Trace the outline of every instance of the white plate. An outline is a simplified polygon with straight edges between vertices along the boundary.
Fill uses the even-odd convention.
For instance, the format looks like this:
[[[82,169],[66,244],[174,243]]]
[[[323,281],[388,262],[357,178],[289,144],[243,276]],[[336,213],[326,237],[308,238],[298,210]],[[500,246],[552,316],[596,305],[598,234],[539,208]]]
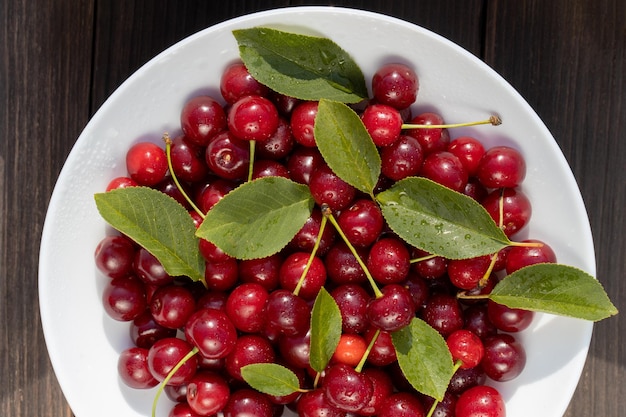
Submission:
[[[556,142],[540,119],[525,101],[506,81],[473,55],[447,40],[422,28],[394,18],[362,11],[330,7],[301,7],[281,9],[244,16],[211,27],[184,40],[160,54],[132,75],[102,106],[79,137],[62,170],[51,199],[41,241],[39,284],[41,318],[50,357],[60,385],[76,417],[149,416],[154,390],[140,391],[127,388],[118,380],[116,365],[118,354],[131,343],[127,323],[114,322],[105,313],[101,304],[102,279],[96,272],[93,257],[95,247],[105,233],[106,226],[96,210],[93,194],[104,190],[110,179],[124,173],[124,155],[130,144],[141,139],[159,140],[162,132],[179,132],[179,111],[187,99],[199,93],[209,93],[219,98],[218,81],[224,65],[238,58],[236,43],[231,33],[233,29],[264,25],[285,29],[306,27],[308,32],[329,37],[353,55],[368,79],[379,65],[388,61],[406,61],[414,66],[420,78],[420,88],[416,110],[437,109],[448,122],[478,120],[495,112],[501,116],[504,124],[496,128],[468,128],[451,132],[455,136],[471,133],[485,140],[486,145],[509,144],[523,151],[529,167],[523,189],[533,202],[533,217],[526,231],[529,236],[547,241],[556,251],[559,262],[579,267],[595,275],[594,249],[587,214],[573,175]],[[516,380],[500,385],[509,417],[562,416],[571,398],[585,361],[592,331],[592,323],[540,314],[532,326],[521,335],[528,357],[526,369]],[[163,395],[159,415],[166,416],[169,405]]]

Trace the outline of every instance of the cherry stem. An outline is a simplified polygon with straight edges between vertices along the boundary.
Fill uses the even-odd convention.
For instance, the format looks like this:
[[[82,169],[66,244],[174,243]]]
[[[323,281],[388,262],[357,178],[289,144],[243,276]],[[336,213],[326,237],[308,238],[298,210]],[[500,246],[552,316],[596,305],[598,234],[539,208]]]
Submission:
[[[256,141],[254,140],[250,140],[250,145],[249,143],[250,151],[249,149],[250,155],[249,160],[248,179],[249,183],[252,179],[253,175],[254,161],[255,157]]]
[[[317,252],[319,248],[321,239],[327,223],[327,217],[323,216],[321,221],[320,228],[315,243],[308,260],[296,286],[293,292],[294,295],[298,296],[300,290],[304,282],[306,276],[314,259]]]
[[[504,220],[504,189],[501,189],[500,193],[500,197],[498,201],[498,208],[499,218],[498,225],[501,229],[503,228]]]
[[[464,291],[457,293],[457,298],[461,299],[472,300],[486,300],[490,299],[490,298],[489,294],[483,294],[469,295]]]
[[[172,369],[161,383],[156,393],[153,401],[152,410],[152,417],[156,417],[156,410],[159,398],[165,387],[169,381],[178,370],[192,357],[199,352],[198,347],[194,347],[191,351],[182,358]]]
[[[427,260],[437,257],[437,255],[431,254],[425,256],[416,258],[410,260],[411,265],[412,264]]]
[[[332,212],[326,204],[322,204],[322,213],[324,217],[327,217],[347,246],[363,270],[377,299],[383,296],[382,292],[381,292],[371,274],[354,247],[348,239],[332,214]]]
[[[502,121],[498,116],[492,115],[489,119],[478,121],[460,123],[450,124],[443,124],[439,125],[433,124],[402,124],[401,129],[430,129],[441,128],[439,129],[448,128],[465,127],[472,126],[489,124],[495,126],[501,125]]]
[[[313,385],[314,389],[318,386],[321,377],[321,373],[319,372],[317,372],[314,379]]]
[[[435,399],[429,411],[426,416],[427,417],[432,417],[436,409],[436,408],[440,401],[439,401]],[[453,374],[462,366],[462,362],[461,360],[457,360],[454,364],[453,370]]]
[[[380,329],[376,329],[376,330],[363,355],[360,361],[357,365],[355,369],[356,372],[361,372],[363,367],[364,367],[367,359],[380,333]]]
[[[181,185],[173,169],[172,161],[171,156],[171,149],[172,141],[168,133],[164,133],[163,138],[165,143],[166,151],[166,157],[168,165],[169,170],[172,178],[176,186],[181,193],[185,199],[190,205],[198,214],[204,220],[205,215],[196,205],[193,201],[187,194]]]
[[[498,255],[498,253],[496,253],[491,256],[491,260],[489,265],[486,271],[483,276],[479,281],[478,284],[479,288],[482,288],[487,285],[487,283],[489,279],[497,261]]]
[[[510,246],[521,247],[537,247],[537,248],[545,246],[544,245],[544,243],[540,242],[515,242],[511,241],[510,244]]]

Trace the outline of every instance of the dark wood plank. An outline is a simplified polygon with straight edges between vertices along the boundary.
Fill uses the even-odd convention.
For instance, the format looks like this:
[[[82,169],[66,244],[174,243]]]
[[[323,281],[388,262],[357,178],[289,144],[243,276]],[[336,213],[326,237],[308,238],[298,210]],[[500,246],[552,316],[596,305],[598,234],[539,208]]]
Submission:
[[[537,1],[516,2],[492,1],[487,19],[486,60],[521,92],[554,134],[572,168],[586,203],[594,237],[597,260],[597,276],[622,312],[626,304],[626,286],[622,278],[626,272],[624,234],[626,223],[622,210],[626,207],[626,183],[624,179],[626,144],[623,139],[626,126],[626,108],[624,97],[626,90],[626,3],[620,0],[583,1],[560,0],[551,2]],[[626,382],[626,344],[620,342],[626,333],[626,320],[619,316],[597,324],[583,376],[566,417],[624,415],[623,393]]]
[[[217,1],[202,1],[198,0],[182,2],[171,0],[159,2],[158,7],[146,0],[136,1],[117,1],[97,2],[94,48],[94,74],[92,108],[94,113],[115,88],[142,65],[157,54],[178,41],[200,30],[230,18],[258,11],[287,6],[289,1],[282,0],[239,2]]]
[[[59,171],[75,139],[87,121],[91,62],[92,4],[88,2],[64,1],[1,2],[0,7],[0,58],[0,136],[1,200],[0,233],[2,250],[0,285],[0,381],[0,416],[71,416],[51,368],[42,333],[37,300],[38,252],[39,240],[49,197]]]
[[[469,51],[478,56],[482,55],[483,32],[486,9],[485,0],[472,0],[460,2],[455,0],[443,0],[439,1],[419,0],[396,1],[382,0],[340,0],[332,2],[333,6],[346,7],[376,12],[402,19],[421,26],[447,38],[457,43]],[[300,0],[294,0],[290,3],[295,6],[302,5],[328,5],[327,1],[316,0],[312,1]]]
[[[186,36],[222,20],[249,12],[290,5],[329,4],[321,1],[269,1],[221,2],[165,0],[156,5],[145,0],[96,2],[31,0],[0,3],[0,135],[0,218],[0,344],[0,416],[68,416],[72,415],[59,389],[45,350],[37,306],[37,263],[39,239],[48,200],[56,178],[73,143],[89,118],[117,86],[154,55]],[[443,1],[411,0],[333,1],[334,5],[376,11],[414,22],[446,37],[482,57],[518,89],[554,133],[579,182],[588,209],[596,243],[598,275],[620,310],[626,302],[624,283],[626,246],[621,236],[626,229],[620,210],[626,206],[626,184],[623,179],[626,151],[622,133],[626,128],[626,110],[622,96],[626,90],[626,4],[620,0],[573,0],[504,2],[499,0]],[[621,416],[626,405],[623,391],[626,369],[626,344],[619,343],[625,332],[626,322],[619,317],[598,323],[582,379],[566,417]]]

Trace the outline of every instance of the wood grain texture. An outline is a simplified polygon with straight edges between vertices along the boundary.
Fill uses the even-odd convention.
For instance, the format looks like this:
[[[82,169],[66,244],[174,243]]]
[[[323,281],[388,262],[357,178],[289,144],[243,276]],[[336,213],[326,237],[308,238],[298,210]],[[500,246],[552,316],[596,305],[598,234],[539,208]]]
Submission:
[[[597,275],[621,311],[626,307],[625,269],[626,247],[623,237],[626,227],[622,211],[626,205],[626,98],[626,3],[621,0],[556,0],[548,2],[540,0],[503,1],[499,0],[443,1],[411,0],[295,1],[238,1],[164,0],[157,3],[145,0],[80,1],[76,0],[0,1],[0,211],[0,416],[71,416],[49,362],[41,329],[37,299],[38,246],[47,205],[57,176],[72,145],[92,114],[127,77],[159,52],[192,33],[229,18],[256,11],[291,5],[334,5],[371,10],[414,22],[454,41],[481,58],[502,75],[525,97],[550,129],[572,167],[587,206],[596,247]],[[619,417],[626,409],[626,342],[626,319],[620,316],[596,324],[587,363],[566,417]]]
[[[58,173],[75,139],[87,121],[92,49],[92,4],[88,2],[62,1],[4,2],[0,3],[0,52],[2,57],[0,67],[0,157],[3,180],[0,223],[1,248],[0,269],[0,416],[67,416],[71,415],[51,369],[40,324],[37,291],[38,246],[48,200]]]
[[[626,272],[624,232],[626,223],[623,211],[626,206],[626,144],[624,140],[626,124],[626,2],[588,2],[563,0],[547,2],[539,1],[518,2],[492,1],[488,12],[485,60],[520,91],[553,133],[576,177],[588,211],[596,250],[597,276],[622,313],[626,306],[626,285],[623,279]],[[626,330],[626,321],[622,316],[597,323],[582,378],[566,416],[615,416],[624,414],[624,384],[626,380],[626,344],[620,341]]]

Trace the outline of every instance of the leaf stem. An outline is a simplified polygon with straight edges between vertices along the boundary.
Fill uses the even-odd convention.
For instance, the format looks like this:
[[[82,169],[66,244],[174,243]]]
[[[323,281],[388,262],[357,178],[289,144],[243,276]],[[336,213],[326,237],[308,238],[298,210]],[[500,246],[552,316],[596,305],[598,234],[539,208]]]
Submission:
[[[421,256],[423,257],[414,258],[410,260],[410,264],[412,264],[427,260],[437,257],[437,255],[433,254],[428,254],[430,255]]]
[[[156,417],[156,409],[158,402],[158,400],[165,387],[169,381],[178,370],[192,357],[199,352],[198,347],[194,347],[191,351],[180,360],[172,369],[161,383],[156,393],[153,401],[151,417]]]
[[[437,406],[437,405],[441,402],[436,399],[434,399],[434,401],[426,416],[427,417],[432,417],[435,411]],[[462,364],[462,360],[457,360],[454,364],[453,370],[453,374],[460,368]]]
[[[249,158],[248,181],[248,182],[252,180],[253,176],[254,163],[256,146],[256,141],[254,140],[250,140],[249,149],[250,156]]]
[[[322,216],[320,227],[315,243],[305,267],[293,292],[293,294],[297,296],[303,285],[306,276],[314,259],[317,252],[319,248],[323,233],[327,224],[327,220],[328,220],[326,216]]]
[[[511,241],[510,246],[521,247],[538,247],[536,248],[543,247],[544,245],[544,243],[540,242],[517,242]]]
[[[472,300],[482,300],[489,299],[491,295],[487,294],[484,294],[468,295],[465,290],[461,292],[457,293],[457,298],[461,299]]]
[[[360,361],[357,365],[355,369],[357,372],[361,372],[362,368],[363,368],[370,353],[380,333],[380,329],[376,329],[376,330],[363,355]]]
[[[167,132],[163,134],[163,139],[165,143],[166,150],[166,154],[168,166],[171,176],[175,184],[185,199],[190,205],[198,214],[204,220],[205,215],[196,205],[193,201],[187,194],[181,185],[173,169],[172,161],[171,156],[171,149],[172,141]]]
[[[502,122],[500,118],[495,115],[493,115],[487,119],[478,121],[460,123],[435,125],[436,124],[402,124],[401,129],[430,129],[441,128],[439,129],[448,128],[465,127],[472,126],[490,124],[494,126],[500,125]]]
[[[487,283],[492,273],[498,258],[498,253],[494,253],[491,257],[490,263],[482,278],[479,280],[478,285],[479,288],[482,288],[487,285]]]
[[[359,255],[354,247],[348,239],[332,214],[332,212],[327,205],[323,205],[322,209],[323,217],[327,217],[331,223],[335,228],[359,264],[363,270],[371,286],[376,297],[379,298],[383,295],[372,276],[367,267]]]

